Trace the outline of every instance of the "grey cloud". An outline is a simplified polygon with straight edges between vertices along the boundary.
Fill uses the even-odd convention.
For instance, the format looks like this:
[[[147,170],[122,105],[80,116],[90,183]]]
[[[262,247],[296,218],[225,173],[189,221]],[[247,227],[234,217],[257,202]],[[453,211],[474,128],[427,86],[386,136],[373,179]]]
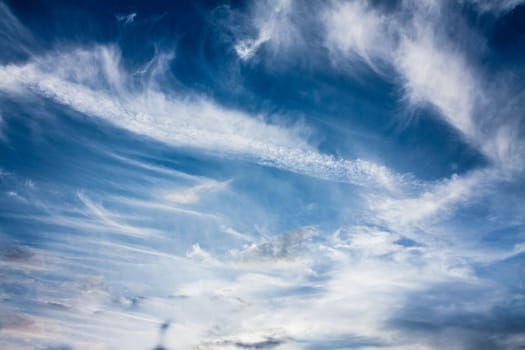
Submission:
[[[33,329],[34,323],[30,318],[25,316],[21,314],[7,313],[6,314],[4,309],[3,316],[0,316],[0,329],[9,330],[26,331],[30,331]]]
[[[517,295],[513,298],[509,299],[479,286],[442,285],[408,297],[405,306],[389,321],[389,325],[400,332],[403,337],[428,344],[433,348],[462,349],[520,349],[525,348],[525,338],[522,333],[525,328],[525,300],[522,295]],[[496,305],[488,306],[484,302],[496,298],[505,298]]]
[[[305,344],[305,349],[310,350],[331,350],[354,349],[359,349],[382,348],[388,346],[383,341],[369,337],[360,336],[349,334],[349,335],[336,338],[328,338],[315,340],[306,340],[300,342]]]
[[[306,227],[301,229],[287,233],[257,244],[253,244],[247,248],[241,251],[236,254],[241,261],[258,260],[279,260],[292,259],[299,256],[306,251],[308,244],[316,234],[316,230],[311,227]]]
[[[60,345],[56,346],[53,346],[45,348],[45,350],[74,350],[74,347],[73,347],[69,345]]]
[[[285,341],[277,339],[269,338],[263,341],[250,343],[244,342],[234,342],[235,346],[241,349],[272,349],[282,344]]]
[[[199,350],[230,348],[234,347],[238,349],[258,350],[259,349],[273,349],[278,347],[286,343],[291,341],[291,339],[282,338],[278,338],[270,336],[260,341],[247,341],[225,340],[221,340],[211,343],[201,344],[195,348]]]
[[[27,261],[31,259],[34,255],[32,251],[22,246],[14,244],[9,243],[5,244],[1,242],[0,251],[0,260],[12,262],[18,262]]]

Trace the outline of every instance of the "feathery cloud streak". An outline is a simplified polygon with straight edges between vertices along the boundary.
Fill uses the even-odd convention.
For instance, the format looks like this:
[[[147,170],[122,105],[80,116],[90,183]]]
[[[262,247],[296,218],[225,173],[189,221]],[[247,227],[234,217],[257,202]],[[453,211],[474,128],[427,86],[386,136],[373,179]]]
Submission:
[[[178,98],[162,90],[155,79],[165,72],[158,66],[150,67],[153,76],[141,83],[137,92],[132,86],[133,73],[124,72],[120,67],[118,50],[113,47],[96,47],[89,49],[74,49],[69,53],[33,58],[30,63],[19,65],[10,64],[0,67],[1,88],[4,92],[20,94],[32,92],[54,100],[85,114],[102,118],[118,126],[175,146],[195,148],[218,155],[246,158],[259,163],[315,177],[361,185],[374,183],[391,190],[403,179],[382,166],[362,160],[350,161],[319,153],[301,137],[301,130],[267,123],[260,117],[249,116],[241,112],[222,108],[212,102],[197,96]]]

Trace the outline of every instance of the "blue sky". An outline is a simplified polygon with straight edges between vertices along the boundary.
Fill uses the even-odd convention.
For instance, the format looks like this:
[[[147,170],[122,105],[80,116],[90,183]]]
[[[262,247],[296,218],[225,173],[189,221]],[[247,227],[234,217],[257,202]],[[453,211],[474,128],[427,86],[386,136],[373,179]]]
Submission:
[[[519,349],[525,346],[525,27],[525,4],[522,0],[273,1],[0,1],[0,349]]]

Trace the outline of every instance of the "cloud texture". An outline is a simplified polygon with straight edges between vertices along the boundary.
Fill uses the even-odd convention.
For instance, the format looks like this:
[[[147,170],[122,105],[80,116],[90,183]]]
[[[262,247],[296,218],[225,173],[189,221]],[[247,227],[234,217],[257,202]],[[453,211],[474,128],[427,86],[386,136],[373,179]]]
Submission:
[[[525,13],[521,1],[332,1],[321,3],[289,0],[214,4],[111,4],[107,6],[49,3],[49,18],[19,4],[0,4],[0,209],[0,347],[9,349],[517,349],[523,347],[524,302],[525,162],[522,65],[519,50],[508,47],[504,38],[514,39],[516,48],[525,46],[514,21]],[[92,27],[77,27],[69,17],[81,13]]]

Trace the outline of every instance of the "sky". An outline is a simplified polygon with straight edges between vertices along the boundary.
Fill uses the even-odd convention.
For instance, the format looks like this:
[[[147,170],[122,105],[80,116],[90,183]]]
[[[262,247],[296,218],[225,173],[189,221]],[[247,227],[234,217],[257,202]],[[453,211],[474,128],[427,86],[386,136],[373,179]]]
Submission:
[[[525,337],[525,0],[387,0],[127,1],[3,0],[0,4],[0,348],[55,350],[92,349],[189,350],[488,349],[524,349]]]

